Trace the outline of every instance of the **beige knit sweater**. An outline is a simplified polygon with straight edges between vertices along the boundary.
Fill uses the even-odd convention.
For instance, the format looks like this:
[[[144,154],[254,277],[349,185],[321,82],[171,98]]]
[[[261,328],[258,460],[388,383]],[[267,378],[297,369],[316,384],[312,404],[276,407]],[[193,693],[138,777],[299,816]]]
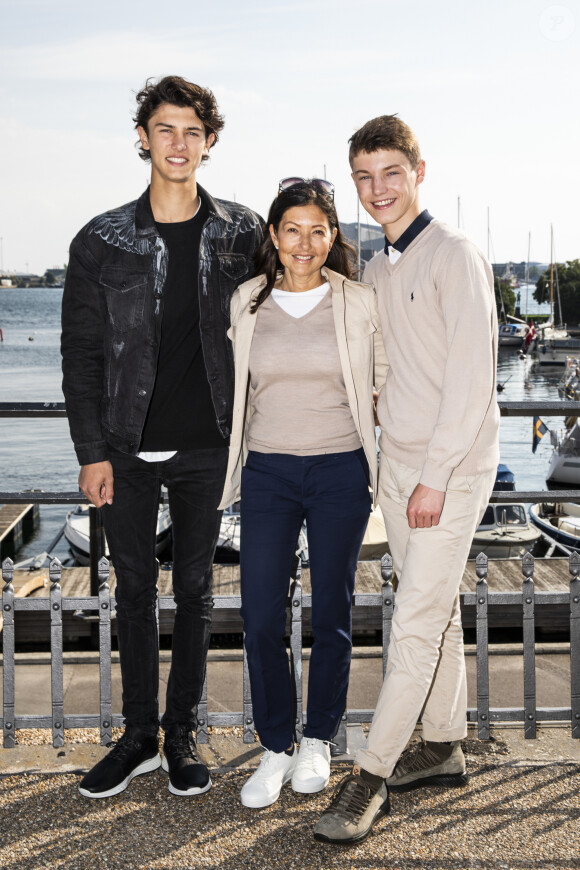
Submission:
[[[470,476],[493,469],[499,461],[499,412],[496,399],[497,321],[491,268],[481,253],[464,235],[434,219],[412,242],[393,266],[382,251],[365,268],[364,281],[374,285],[377,293],[383,336],[390,366],[378,404],[378,414],[381,427],[380,447],[384,454],[422,472],[420,483],[445,492],[452,475]]]
[[[327,294],[309,313],[297,318],[290,315],[270,296],[259,308],[249,358],[251,394],[251,412],[247,433],[247,449],[260,452],[292,454],[301,456],[343,452],[359,449],[361,445],[347,395],[338,348],[331,298],[330,287]]]

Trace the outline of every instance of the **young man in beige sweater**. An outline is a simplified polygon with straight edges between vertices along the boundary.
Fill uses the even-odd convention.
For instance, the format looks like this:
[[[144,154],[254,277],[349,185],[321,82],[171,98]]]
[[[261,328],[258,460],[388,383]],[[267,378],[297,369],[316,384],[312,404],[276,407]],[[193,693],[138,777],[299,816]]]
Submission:
[[[368,836],[375,821],[389,812],[389,791],[404,791],[432,784],[455,786],[468,782],[460,740],[466,736],[466,685],[459,589],[472,538],[493,490],[498,459],[499,414],[496,399],[497,320],[491,268],[479,250],[462,234],[431,217],[419,204],[419,187],[425,179],[425,167],[414,132],[396,116],[381,116],[366,123],[350,140],[350,163],[360,202],[385,231],[385,249],[368,263],[363,279],[376,287],[383,335],[390,367],[376,406],[381,429],[379,495],[398,583],[386,674],[365,748],[359,751],[352,773],[346,776],[330,806],[315,826],[315,838],[328,842],[356,843]],[[403,753],[421,716],[424,741]]]

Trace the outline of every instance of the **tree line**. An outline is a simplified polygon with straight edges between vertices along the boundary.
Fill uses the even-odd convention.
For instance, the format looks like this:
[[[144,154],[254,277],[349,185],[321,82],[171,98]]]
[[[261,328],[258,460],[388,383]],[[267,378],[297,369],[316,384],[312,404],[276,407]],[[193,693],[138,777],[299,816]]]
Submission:
[[[554,265],[554,321],[572,324],[580,324],[580,259],[577,259]],[[499,319],[503,319],[503,310],[506,316],[515,314],[517,300],[516,293],[507,280],[494,276],[496,305]],[[550,268],[537,278],[533,298],[539,303],[550,302]],[[559,295],[562,309],[561,314],[558,307],[557,285],[559,289]]]

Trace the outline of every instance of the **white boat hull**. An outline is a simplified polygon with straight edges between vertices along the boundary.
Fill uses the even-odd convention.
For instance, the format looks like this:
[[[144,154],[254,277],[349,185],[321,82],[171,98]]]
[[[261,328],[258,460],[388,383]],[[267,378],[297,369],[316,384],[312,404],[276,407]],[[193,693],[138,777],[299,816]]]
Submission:
[[[569,503],[552,504],[548,503],[535,503],[530,508],[530,518],[537,527],[552,539],[573,550],[580,550],[580,505]]]
[[[541,535],[539,529],[529,528],[527,532],[521,531],[517,533],[507,532],[503,533],[498,530],[476,533],[470,550],[469,559],[475,559],[479,553],[485,553],[489,559],[508,559],[521,558],[528,552],[532,553]]]
[[[572,456],[555,452],[552,457],[547,475],[547,481],[568,484],[576,486],[580,484],[580,456]]]
[[[501,559],[520,558],[527,552],[533,553],[535,547],[542,533],[528,521],[525,505],[514,503],[502,503],[489,505],[475,533],[469,555],[469,559],[475,559],[479,553],[483,553],[492,559]]]
[[[570,420],[568,428],[558,442],[552,455],[547,475],[547,481],[575,485],[580,484],[580,426],[578,422]]]
[[[79,505],[67,514],[64,534],[76,562],[82,566],[90,565],[89,510],[88,505]],[[169,545],[171,538],[171,520],[168,505],[162,505],[159,509],[157,525],[156,555],[160,555]],[[105,556],[109,559],[110,553],[105,536]]]

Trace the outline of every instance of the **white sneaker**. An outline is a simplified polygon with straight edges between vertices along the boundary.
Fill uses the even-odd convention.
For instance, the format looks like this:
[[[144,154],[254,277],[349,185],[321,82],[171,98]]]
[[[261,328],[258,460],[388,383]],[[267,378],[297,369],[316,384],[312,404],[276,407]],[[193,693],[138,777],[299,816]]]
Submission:
[[[329,741],[325,741],[315,738],[303,738],[300,747],[297,763],[292,778],[292,788],[295,792],[304,793],[314,793],[323,790],[329,784],[331,754]]]
[[[269,750],[265,750],[257,770],[246,782],[241,791],[240,796],[242,805],[253,808],[260,808],[268,806],[274,803],[278,800],[282,786],[291,779],[295,768],[298,754],[295,746],[291,756],[284,752],[278,753]]]

